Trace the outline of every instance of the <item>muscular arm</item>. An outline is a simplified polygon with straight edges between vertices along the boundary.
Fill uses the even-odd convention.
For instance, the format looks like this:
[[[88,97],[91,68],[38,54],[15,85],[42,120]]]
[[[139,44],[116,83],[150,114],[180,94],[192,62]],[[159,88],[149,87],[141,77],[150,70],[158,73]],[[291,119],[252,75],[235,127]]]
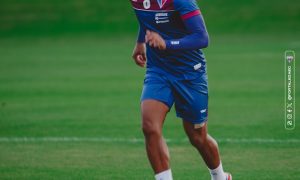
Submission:
[[[141,67],[144,67],[146,63],[146,52],[145,41],[145,37],[146,33],[144,28],[140,27],[139,30],[136,44],[133,51],[132,56],[132,57],[137,65]]]
[[[189,33],[189,34],[180,39],[178,39],[164,40],[158,33],[151,31],[147,30],[146,32],[146,36],[145,41],[147,43],[152,47],[157,48],[161,50],[190,50],[206,48],[208,46],[209,40],[207,31],[205,25],[204,21],[201,15],[199,14],[200,15],[193,16],[188,18],[183,21]]]
[[[172,50],[176,50],[180,49],[184,50],[195,49],[200,49],[205,48],[207,47],[209,43],[209,39],[207,31],[205,25],[204,21],[201,15],[197,15],[184,20],[184,22],[185,26],[190,34],[180,39],[165,40],[166,45],[166,49]]]

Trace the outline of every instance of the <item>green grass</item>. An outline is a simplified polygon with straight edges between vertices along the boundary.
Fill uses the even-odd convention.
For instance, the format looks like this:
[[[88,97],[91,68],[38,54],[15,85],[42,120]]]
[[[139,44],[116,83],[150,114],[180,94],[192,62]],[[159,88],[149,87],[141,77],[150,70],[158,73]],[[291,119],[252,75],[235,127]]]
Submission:
[[[39,1],[35,0],[0,0],[0,138],[27,137],[39,138],[46,137],[65,137],[123,139],[143,138],[140,128],[139,98],[143,83],[144,69],[138,68],[130,58],[137,26],[136,19],[128,1],[119,0],[113,3],[108,0],[74,0],[70,1],[48,0]],[[300,132],[297,124],[295,131],[284,130],[284,118],[283,55],[285,50],[294,49],[297,55],[300,51],[299,31],[300,1],[290,0],[285,1],[275,0],[271,2],[262,0],[243,1],[233,0],[224,1],[218,0],[198,1],[211,36],[211,45],[205,51],[208,62],[209,86],[210,99],[209,106],[209,131],[218,140],[225,169],[231,172],[235,179],[271,180],[300,179],[300,142]],[[86,142],[8,142],[0,141],[0,179],[153,179],[153,174],[146,157],[143,142]],[[186,142],[181,123],[172,110],[167,119],[164,131],[165,138],[173,140],[169,142],[172,168],[175,179],[183,180],[210,179],[207,170],[196,151]],[[223,141],[227,138],[238,139],[269,139],[282,140],[284,143],[237,143]],[[297,139],[296,143],[286,143],[290,139]],[[297,85],[296,95],[299,100],[299,89]],[[295,107],[298,115],[299,103]],[[295,77],[300,77],[298,69]]]
[[[135,38],[130,37],[116,38],[82,37],[78,38],[8,38],[0,40],[0,137],[89,137],[112,138],[142,138],[140,127],[139,98],[142,86],[144,70],[135,66],[130,57]],[[284,130],[284,121],[283,54],[286,49],[294,49],[297,53],[300,49],[299,37],[287,36],[276,37],[268,35],[255,35],[251,36],[233,35],[222,36],[212,35],[211,46],[205,51],[208,63],[210,102],[209,131],[216,139],[233,138],[238,139],[245,138],[278,139],[283,140],[300,139],[298,124],[294,131]],[[0,179],[153,179],[153,175],[146,158],[143,143],[117,142],[6,142],[0,141]],[[300,143],[240,143],[220,142],[220,147],[225,169],[233,173],[234,179],[298,179],[300,175],[299,165],[300,159],[299,155]],[[175,179],[210,179],[207,170],[196,151],[186,142],[174,142],[170,142],[171,161]],[[173,109],[167,119],[164,132],[166,138],[180,140],[185,138],[180,119],[176,119]],[[299,87],[295,94],[299,98]],[[300,77],[299,70],[295,77]],[[296,108],[298,113],[299,103]]]

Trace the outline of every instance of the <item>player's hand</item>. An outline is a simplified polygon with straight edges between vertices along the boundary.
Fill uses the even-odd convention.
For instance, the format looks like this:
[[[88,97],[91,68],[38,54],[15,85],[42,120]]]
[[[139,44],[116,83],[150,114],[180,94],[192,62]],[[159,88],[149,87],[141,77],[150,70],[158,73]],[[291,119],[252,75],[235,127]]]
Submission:
[[[145,38],[146,39],[146,43],[150,44],[148,45],[154,48],[158,48],[160,50],[166,50],[166,44],[164,40],[158,33],[148,30],[147,30]]]
[[[145,67],[146,61],[146,50],[145,43],[136,43],[135,47],[133,51],[132,57],[137,65],[141,67]]]

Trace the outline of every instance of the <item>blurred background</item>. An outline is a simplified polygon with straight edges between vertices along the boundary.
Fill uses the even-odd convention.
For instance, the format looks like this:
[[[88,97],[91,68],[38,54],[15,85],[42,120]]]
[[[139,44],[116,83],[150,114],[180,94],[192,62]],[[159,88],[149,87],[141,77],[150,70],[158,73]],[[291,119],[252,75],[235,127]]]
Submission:
[[[144,69],[137,67],[131,59],[131,53],[135,43],[138,25],[129,1],[121,0],[112,1],[106,0],[0,0],[0,179],[153,179],[153,174],[144,151],[143,136],[140,129],[139,99],[143,83]],[[291,49],[298,53],[300,49],[300,1],[294,0],[281,1],[249,0],[242,1],[234,0],[216,0],[202,1],[198,3],[206,22],[210,37],[210,47],[204,50],[208,64],[209,88],[210,97],[209,108],[209,130],[219,143],[224,167],[238,179],[299,179],[300,175],[299,165],[300,133],[297,123],[295,130],[289,131],[284,128],[284,51]],[[196,151],[189,145],[181,126],[181,120],[175,117],[175,113],[172,109],[166,121],[164,134],[170,147],[172,168],[175,179],[210,179],[207,170]],[[296,115],[299,111],[299,102],[296,106]],[[296,97],[299,98],[299,91],[296,87]],[[296,77],[300,75],[297,70]]]
[[[115,36],[115,34],[124,35],[132,35],[136,33],[137,24],[131,8],[128,4],[129,2],[120,0],[112,2],[108,0],[67,0],[63,2],[56,0],[30,0],[26,1],[18,0],[1,0],[1,13],[0,20],[1,24],[0,28],[2,37],[13,36],[35,36],[74,35],[91,34],[99,36],[103,36],[103,34]],[[252,0],[243,1],[231,0],[226,1],[214,0],[209,1],[199,1],[200,7],[205,17],[207,25],[211,34],[227,34],[244,33],[248,34],[259,33],[276,33],[291,34],[299,32],[299,2],[295,0],[289,0],[285,2],[277,0],[272,1]]]

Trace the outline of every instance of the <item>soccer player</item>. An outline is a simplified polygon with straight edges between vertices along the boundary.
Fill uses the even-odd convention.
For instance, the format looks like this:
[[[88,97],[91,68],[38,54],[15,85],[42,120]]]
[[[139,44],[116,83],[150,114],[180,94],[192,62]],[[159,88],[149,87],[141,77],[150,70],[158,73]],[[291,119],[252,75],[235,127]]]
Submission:
[[[136,64],[142,67],[146,66],[146,72],[141,100],[142,128],[145,138],[146,149],[149,161],[155,173],[155,180],[172,180],[172,175],[169,163],[169,155],[168,148],[162,134],[162,130],[165,118],[171,107],[175,104],[176,113],[178,117],[182,119],[184,129],[192,145],[198,150],[209,169],[212,180],[232,180],[231,175],[223,171],[217,144],[215,140],[207,134],[208,96],[208,89],[205,57],[201,49],[208,46],[209,39],[203,18],[195,0],[130,0],[136,14],[139,24],[139,32],[137,42],[133,52],[133,58]]]

